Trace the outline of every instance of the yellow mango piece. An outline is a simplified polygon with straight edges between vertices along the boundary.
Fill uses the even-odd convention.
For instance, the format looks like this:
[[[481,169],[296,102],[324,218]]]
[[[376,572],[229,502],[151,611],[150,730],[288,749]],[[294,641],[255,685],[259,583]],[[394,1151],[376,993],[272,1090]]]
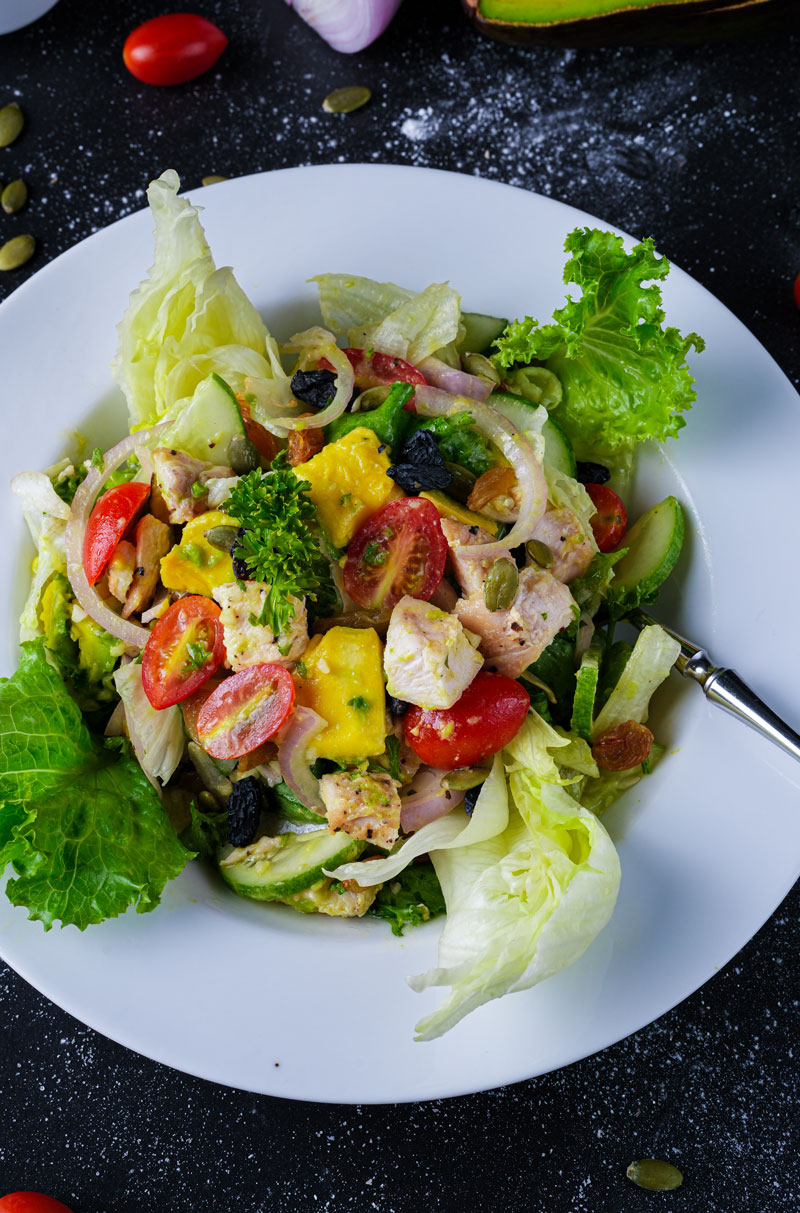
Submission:
[[[384,753],[386,731],[382,644],[375,630],[336,626],[321,636],[313,637],[297,668],[297,703],[311,708],[327,721],[327,727],[311,742],[316,757],[343,760],[373,756]]]
[[[371,429],[359,426],[341,438],[327,445],[314,457],[295,468],[296,474],[310,483],[309,497],[316,507],[319,521],[335,547],[345,547],[361,525],[384,504],[403,495],[387,474],[390,460],[378,437]]]
[[[161,561],[161,580],[168,589],[211,597],[214,587],[235,581],[232,562],[230,555],[212,546],[205,537],[205,532],[216,526],[229,525],[237,526],[236,521],[217,509],[200,514],[185,525],[180,541]]]

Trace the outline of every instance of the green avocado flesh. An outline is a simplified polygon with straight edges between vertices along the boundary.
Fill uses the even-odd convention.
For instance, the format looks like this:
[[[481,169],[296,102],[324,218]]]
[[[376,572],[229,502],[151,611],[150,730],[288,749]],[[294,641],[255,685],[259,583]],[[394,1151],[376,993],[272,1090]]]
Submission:
[[[667,4],[684,4],[688,7],[696,4],[699,0],[479,0],[478,10],[483,19],[538,24],[544,24],[595,17],[601,14],[614,12],[621,13],[639,8],[655,9]]]

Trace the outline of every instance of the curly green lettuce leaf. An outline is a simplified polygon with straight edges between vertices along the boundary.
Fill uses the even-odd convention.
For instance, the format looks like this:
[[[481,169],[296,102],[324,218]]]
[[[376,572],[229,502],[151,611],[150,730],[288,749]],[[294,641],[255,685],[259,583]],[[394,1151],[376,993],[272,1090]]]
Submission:
[[[573,744],[531,713],[519,734],[503,754],[511,799],[507,829],[484,842],[450,851],[433,851],[431,856],[446,900],[447,916],[440,940],[437,967],[409,982],[416,991],[437,985],[452,987],[442,1006],[417,1024],[417,1039],[430,1040],[442,1035],[478,1006],[506,994],[527,989],[577,961],[607,923],[617,899],[620,879],[619,860],[609,836],[595,816],[580,805],[568,791],[557,757],[557,749]]]
[[[119,915],[133,904],[140,913],[156,908],[166,881],[178,875],[190,856],[174,833],[158,797],[122,739],[96,739],[89,733],[77,706],[46,658],[43,641],[24,644],[19,669],[11,679],[0,679],[0,872],[10,863],[18,876],[7,883],[6,894],[13,905],[26,905],[31,919],[39,919],[48,930],[56,920],[82,928]]]
[[[568,296],[566,305],[554,312],[554,323],[541,325],[529,317],[511,323],[497,342],[496,362],[501,369],[541,361],[560,378],[565,395],[553,413],[569,436],[579,456],[593,451],[594,456],[648,439],[676,437],[696,396],[686,360],[689,349],[702,350],[705,344],[695,332],[683,337],[675,327],[665,327],[658,282],[669,274],[669,261],[656,255],[652,239],[646,239],[626,253],[620,236],[589,228],[572,231],[564,244],[569,256],[563,279],[582,288],[577,301]]]

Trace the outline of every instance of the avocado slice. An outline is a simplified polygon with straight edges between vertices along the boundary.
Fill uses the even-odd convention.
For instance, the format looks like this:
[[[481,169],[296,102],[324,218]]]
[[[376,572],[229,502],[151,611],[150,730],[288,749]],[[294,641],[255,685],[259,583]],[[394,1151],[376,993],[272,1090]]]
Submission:
[[[463,7],[481,32],[508,42],[536,43],[562,47],[662,42],[702,41],[716,37],[731,37],[760,30],[775,30],[796,27],[798,17],[796,0],[462,0]]]

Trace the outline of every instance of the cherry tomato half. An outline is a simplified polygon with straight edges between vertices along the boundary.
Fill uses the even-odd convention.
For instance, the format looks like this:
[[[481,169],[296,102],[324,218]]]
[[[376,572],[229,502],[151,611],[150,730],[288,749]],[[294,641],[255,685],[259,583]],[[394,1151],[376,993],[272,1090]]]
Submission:
[[[596,508],[596,512],[591,519],[593,534],[599,550],[604,553],[611,552],[619,546],[627,527],[627,514],[624,504],[618,495],[606,485],[589,483],[584,486]]]
[[[476,764],[500,750],[512,740],[524,722],[529,706],[529,694],[519,683],[503,675],[480,671],[452,708],[424,710],[412,704],[403,719],[405,741],[423,762],[435,768],[447,770]]]
[[[179,84],[201,75],[214,65],[227,45],[228,38],[216,25],[201,16],[185,12],[178,12],[152,18],[135,29],[126,39],[123,49],[123,59],[128,70],[138,79],[147,84],[159,86]]]
[[[442,530],[438,512],[431,502],[419,497],[410,497],[390,502],[382,507],[360,527],[348,546],[343,576],[346,591],[359,606],[373,610],[379,607],[389,610],[405,595],[428,600],[441,582],[449,547]]]
[[[96,503],[88,519],[83,546],[83,567],[90,585],[95,585],[107,568],[116,547],[129,525],[142,510],[150,492],[149,484],[138,482],[130,482],[114,487],[102,495]]]
[[[201,745],[212,757],[223,759],[237,758],[252,751],[275,734],[287,718],[294,704],[295,688],[291,675],[285,667],[270,662],[246,668],[225,679],[209,697],[200,709],[197,719],[197,730]]]
[[[0,1198],[0,1213],[73,1213],[70,1209],[60,1201],[47,1195],[31,1192],[20,1191],[8,1194]]]
[[[142,659],[142,685],[153,708],[163,709],[183,700],[194,693],[215,673],[225,656],[223,627],[220,622],[220,607],[208,597],[193,595],[176,600],[156,623],[145,646]]]
[[[264,462],[271,463],[280,449],[280,445],[275,437],[262,425],[252,418],[249,406],[241,397],[237,396],[240,410],[247,437],[255,446]]]

